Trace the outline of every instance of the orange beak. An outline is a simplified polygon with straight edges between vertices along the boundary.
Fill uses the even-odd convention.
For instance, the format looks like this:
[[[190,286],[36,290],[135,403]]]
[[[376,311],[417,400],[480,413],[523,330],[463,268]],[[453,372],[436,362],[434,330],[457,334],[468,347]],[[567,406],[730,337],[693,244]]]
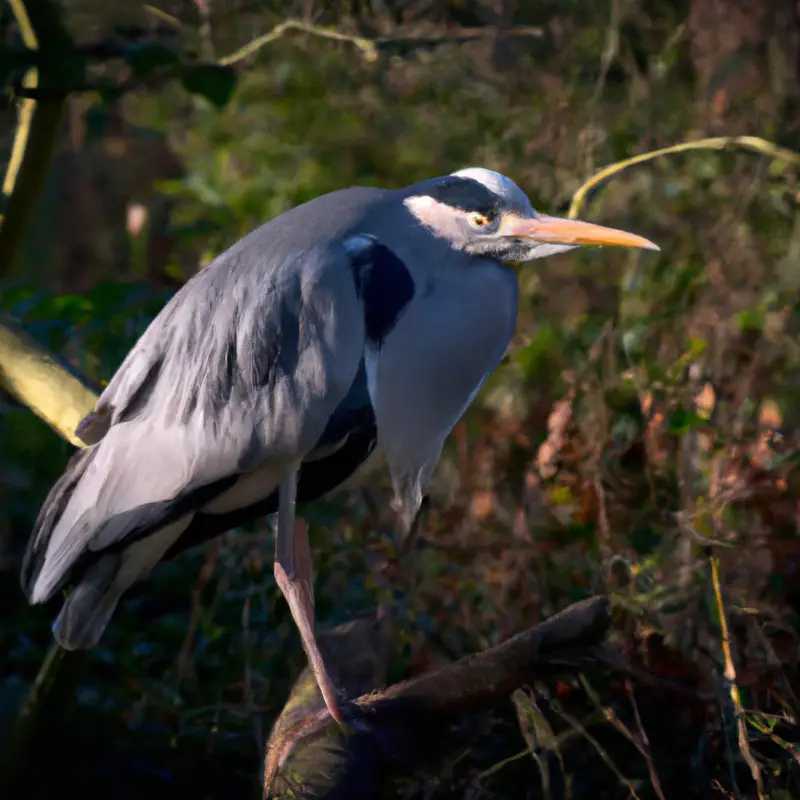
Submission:
[[[640,248],[657,251],[661,250],[655,243],[643,237],[620,230],[580,221],[554,217],[539,214],[533,218],[509,217],[502,224],[500,230],[501,236],[531,239],[544,243],[572,245],[598,245]]]

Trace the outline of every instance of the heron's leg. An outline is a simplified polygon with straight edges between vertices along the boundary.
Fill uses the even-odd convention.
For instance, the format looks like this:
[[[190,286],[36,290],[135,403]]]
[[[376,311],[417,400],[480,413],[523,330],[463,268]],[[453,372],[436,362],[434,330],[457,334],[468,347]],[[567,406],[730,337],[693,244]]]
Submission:
[[[281,482],[279,489],[279,501],[274,572],[277,583],[287,601],[301,637],[302,644],[318,686],[330,714],[340,725],[343,721],[337,698],[336,690],[326,668],[315,637],[314,626],[313,572],[306,521],[295,518],[295,503],[298,473],[294,472],[291,476]]]

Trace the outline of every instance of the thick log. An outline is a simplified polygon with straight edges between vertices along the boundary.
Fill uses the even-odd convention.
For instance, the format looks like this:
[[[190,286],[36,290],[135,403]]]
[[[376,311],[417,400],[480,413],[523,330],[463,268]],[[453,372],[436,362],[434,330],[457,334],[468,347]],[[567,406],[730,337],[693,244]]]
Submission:
[[[454,744],[448,744],[447,727],[465,714],[489,708],[552,670],[607,665],[615,660],[603,640],[611,622],[607,599],[596,596],[563,609],[559,614],[497,646],[377,692],[386,673],[386,652],[392,637],[388,620],[363,623],[335,633],[322,646],[332,674],[358,699],[347,705],[348,728],[344,731],[329,717],[308,669],[300,676],[281,715],[275,723],[266,748],[263,789],[265,797],[320,798],[362,798],[387,796],[392,777],[442,760]],[[359,646],[362,652],[374,652],[378,668],[364,669],[364,660],[351,657]]]

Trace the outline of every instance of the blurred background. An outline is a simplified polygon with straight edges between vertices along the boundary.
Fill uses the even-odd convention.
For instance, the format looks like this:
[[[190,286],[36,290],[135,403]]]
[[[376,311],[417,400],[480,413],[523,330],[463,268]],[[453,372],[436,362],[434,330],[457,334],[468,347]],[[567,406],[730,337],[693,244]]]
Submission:
[[[274,0],[62,0],[53,6],[89,60],[86,74],[67,99],[50,167],[19,247],[0,280],[0,309],[93,385],[101,386],[175,288],[242,235],[287,208],[334,189],[359,184],[397,187],[473,164],[496,169],[514,178],[540,210],[566,215],[574,192],[599,168],[651,150],[705,137],[750,136],[759,140],[665,156],[620,172],[585,198],[580,217],[645,235],[661,245],[661,254],[596,250],[555,257],[523,269],[519,328],[507,356],[447,443],[421,534],[425,545],[404,565],[407,590],[396,600],[388,561],[393,551],[388,488],[383,482],[318,503],[310,512],[319,625],[330,628],[383,604],[396,606],[392,681],[499,642],[577,600],[599,592],[615,599],[615,643],[649,679],[636,686],[566,679],[496,710],[436,784],[408,789],[407,797],[757,798],[753,772],[760,773],[763,796],[783,800],[800,796],[797,714],[800,557],[797,468],[800,440],[800,228],[797,215],[800,138],[800,12],[793,0],[597,0],[415,0]],[[69,787],[102,796],[256,797],[264,738],[304,663],[298,637],[272,577],[271,531],[266,520],[161,565],[144,587],[126,596],[107,632],[59,701],[56,744],[39,751],[42,798]],[[0,727],[8,730],[50,647],[55,606],[28,608],[17,585],[21,555],[39,506],[73,448],[11,394],[0,391]],[[10,157],[17,120],[22,39],[10,4],[0,6],[0,163]],[[715,600],[709,554],[718,557],[727,615]],[[177,60],[230,67],[173,74]],[[722,643],[724,621],[734,649],[726,677]],[[263,40],[287,19],[306,27]],[[731,700],[730,679],[740,690],[738,709]]]

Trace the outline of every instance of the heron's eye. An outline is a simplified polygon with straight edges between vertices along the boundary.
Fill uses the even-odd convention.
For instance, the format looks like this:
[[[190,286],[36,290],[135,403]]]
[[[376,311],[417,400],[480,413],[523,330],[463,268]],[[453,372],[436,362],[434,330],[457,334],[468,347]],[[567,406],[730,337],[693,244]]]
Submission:
[[[489,217],[478,212],[471,212],[467,218],[470,225],[475,228],[485,228],[491,226],[491,221]]]

